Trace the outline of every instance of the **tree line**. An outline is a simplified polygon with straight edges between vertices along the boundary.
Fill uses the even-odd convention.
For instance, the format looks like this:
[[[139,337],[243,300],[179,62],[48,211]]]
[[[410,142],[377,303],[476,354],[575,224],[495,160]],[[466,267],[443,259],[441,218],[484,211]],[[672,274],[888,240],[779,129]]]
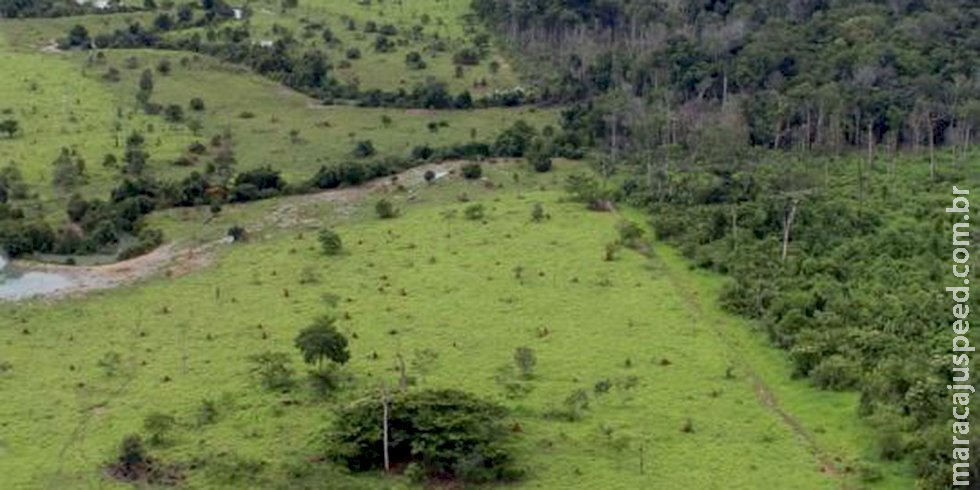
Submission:
[[[526,59],[525,66],[539,83],[542,99],[558,102],[591,102],[605,125],[604,144],[614,148],[648,149],[676,146],[692,150],[711,142],[704,133],[747,127],[745,143],[770,148],[834,151],[844,148],[932,148],[942,145],[970,145],[980,122],[980,81],[975,72],[978,56],[980,9],[974,2],[929,0],[861,1],[854,2],[745,0],[701,2],[631,1],[627,0],[512,2],[508,0],[472,0],[477,16]]]

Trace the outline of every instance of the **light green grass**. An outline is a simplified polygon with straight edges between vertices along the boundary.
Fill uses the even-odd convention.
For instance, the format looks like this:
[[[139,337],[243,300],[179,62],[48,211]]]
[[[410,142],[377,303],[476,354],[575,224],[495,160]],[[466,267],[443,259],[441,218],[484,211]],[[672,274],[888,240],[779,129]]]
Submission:
[[[0,37],[5,40],[8,48],[24,52],[36,52],[42,48],[50,45],[60,38],[66,37],[70,29],[76,25],[82,25],[86,27],[91,35],[111,32],[117,29],[122,29],[135,22],[139,22],[145,27],[149,27],[157,12],[131,12],[126,13],[60,17],[52,18],[0,19]]]
[[[472,46],[473,32],[467,32],[462,18],[470,12],[468,0],[430,0],[395,2],[373,2],[369,5],[362,5],[354,0],[327,1],[315,0],[301,3],[299,8],[282,12],[277,3],[253,3],[253,15],[250,21],[254,40],[273,39],[272,26],[277,25],[291,29],[295,37],[305,44],[326,50],[335,68],[334,75],[347,82],[356,81],[362,89],[409,90],[430,78],[445,82],[453,93],[468,89],[476,96],[499,89],[510,89],[520,85],[517,76],[507,61],[490,46],[487,57],[478,65],[464,67],[463,78],[457,78],[452,58],[454,53],[466,46]],[[374,50],[375,33],[365,33],[364,28],[367,21],[374,21],[377,25],[392,24],[399,30],[399,34],[391,39],[403,39],[408,43],[389,53],[379,53]],[[335,46],[326,46],[317,30],[312,38],[303,38],[301,19],[320,22],[329,28],[340,43]],[[422,70],[414,70],[406,68],[405,55],[412,51],[420,52],[428,66]],[[351,67],[342,69],[338,66],[349,48],[359,48],[362,59],[351,60]],[[422,26],[422,38],[417,40],[409,34],[416,25]],[[445,44],[445,51],[432,50],[436,38]],[[488,66],[493,59],[501,65],[498,73],[493,73]],[[345,18],[353,19],[357,28],[352,31],[348,30]],[[422,15],[429,15],[430,21],[425,25],[422,21]],[[477,81],[486,81],[487,87],[477,86]]]
[[[330,310],[321,297],[332,292],[343,298],[336,312],[351,315],[340,327],[352,337],[349,370],[357,379],[339,398],[349,399],[387,379],[394,385],[396,353],[411,359],[415,349],[431,348],[440,354],[434,370],[418,380],[421,387],[457,387],[497,399],[513,409],[512,419],[521,425],[517,454],[531,472],[520,488],[620,488],[829,489],[858,484],[855,475],[828,476],[795,433],[757,398],[753,384],[738,369],[734,380],[723,376],[733,354],[745,357],[791,411],[812,407],[798,415],[807,428],[827,427],[820,441],[845,462],[859,458],[865,433],[847,430],[856,423],[853,396],[818,392],[802,384],[785,382],[788,369],[777,352],[761,344],[745,323],[718,312],[713,297],[719,278],[692,272],[667,250],[658,248],[653,260],[628,250],[613,262],[602,261],[604,245],[615,238],[616,215],[589,213],[557,191],[562,172],[537,176],[520,171],[520,185],[512,182],[513,167],[490,168],[490,179],[505,186],[491,191],[482,184],[449,179],[422,190],[412,202],[393,194],[404,215],[384,222],[370,215],[374,198],[351,205],[319,204],[300,210],[302,216],[335,226],[345,241],[348,254],[331,258],[319,254],[313,227],[262,233],[252,243],[224,248],[216,265],[200,272],[50,304],[42,302],[0,307],[0,344],[13,369],[1,378],[0,420],[8,421],[1,440],[0,472],[12,488],[85,488],[102,480],[96,468],[110,458],[122,435],[140,430],[141,418],[153,410],[174,413],[182,425],[170,445],[153,451],[170,461],[187,461],[225,452],[268,462],[261,481],[253,484],[220,484],[206,468],[189,472],[188,488],[267,488],[284,478],[283,464],[316,455],[315,434],[330,421],[329,403],[315,402],[305,389],[290,395],[264,394],[247,374],[246,356],[269,349],[289,352],[300,365],[291,338],[316,315]],[[539,362],[528,398],[507,400],[492,378],[498,366],[511,364],[515,346],[535,348]],[[587,389],[592,401],[584,419],[573,423],[548,420],[541,416],[576,388]],[[190,427],[195,407],[203,398],[222,400],[219,422],[199,429]],[[106,351],[122,352],[129,374],[107,378],[95,364]],[[456,196],[464,192],[489,210],[486,223],[464,220]],[[392,487],[372,475],[348,480],[334,476],[338,486]],[[533,202],[542,202],[552,219],[539,225],[528,222]],[[305,267],[321,275],[319,284],[299,285],[299,276]],[[595,395],[592,386],[603,378],[617,385],[606,395]],[[679,430],[689,417],[696,430],[689,435]],[[639,383],[631,390],[620,385],[632,375]],[[889,488],[908,488],[908,480],[893,480]],[[442,217],[451,208],[460,212],[452,221]],[[514,279],[514,267],[523,266],[523,280]],[[644,472],[640,474],[639,448],[644,447]],[[730,333],[720,337],[707,322]],[[299,399],[299,405],[282,405],[284,399]],[[703,316],[691,317],[692,301]],[[260,217],[244,210],[237,218]]]
[[[426,144],[435,147],[471,141],[490,141],[504,128],[521,118],[538,127],[557,124],[557,110],[526,108],[455,111],[436,111],[326,106],[239,67],[189,53],[145,50],[109,50],[102,62],[90,63],[85,53],[55,54],[0,53],[0,61],[13,69],[0,72],[0,110],[7,109],[22,125],[22,133],[13,139],[0,138],[0,163],[16,162],[47,216],[61,216],[67,192],[59,192],[51,185],[51,164],[63,146],[75,148],[87,163],[88,183],[73,190],[91,198],[105,198],[118,179],[119,170],[101,166],[107,152],[122,157],[125,136],[140,130],[145,136],[151,159],[147,174],[176,181],[194,170],[202,171],[212,155],[204,155],[195,169],[171,165],[194,140],[207,144],[211,136],[230,130],[240,171],[268,164],[282,171],[288,181],[297,182],[310,178],[320,166],[348,160],[357,141],[371,139],[380,156],[407,156],[414,146]],[[196,136],[186,123],[168,123],[160,116],[148,116],[138,109],[135,97],[140,73],[147,68],[155,71],[154,103],[182,105],[188,118],[202,123]],[[207,110],[197,114],[187,107],[192,96],[204,99]],[[101,77],[111,66],[121,70],[122,81],[111,83]],[[172,73],[164,77],[154,69],[162,59],[172,60]],[[125,58],[138,58],[138,69],[125,68]],[[429,131],[429,122],[448,122],[436,132]],[[382,124],[383,115],[392,121],[388,128]],[[294,141],[290,133],[297,130],[300,138]],[[241,117],[244,112],[253,114],[251,119]],[[185,67],[180,60],[190,60]]]
[[[118,178],[118,170],[103,167],[102,160],[107,152],[121,157],[124,137],[135,129],[144,132],[147,136],[149,150],[156,161],[150,163],[157,168],[167,168],[169,160],[179,154],[193,140],[186,129],[165,124],[161,118],[148,116],[135,109],[135,102],[117,97],[108,85],[96,79],[80,76],[79,59],[56,54],[0,52],[0,105],[1,117],[19,120],[21,131],[15,138],[0,138],[0,166],[13,162],[21,171],[32,193],[38,196],[39,200],[26,204],[31,207],[41,204],[43,214],[63,214],[61,203],[68,193],[55,190],[51,180],[52,166],[62,147],[74,148],[85,160],[88,182],[74,190],[90,197],[105,198]],[[147,130],[151,126],[155,129],[152,133]]]

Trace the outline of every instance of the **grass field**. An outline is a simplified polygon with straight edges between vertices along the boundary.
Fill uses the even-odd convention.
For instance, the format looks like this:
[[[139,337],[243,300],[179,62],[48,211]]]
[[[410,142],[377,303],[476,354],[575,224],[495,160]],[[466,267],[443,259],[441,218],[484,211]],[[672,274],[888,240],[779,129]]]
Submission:
[[[557,161],[552,173],[532,173],[523,160],[484,162],[485,181],[465,181],[455,172],[430,184],[407,180],[338,193],[281,197],[211,210],[205,206],[157,211],[145,218],[149,228],[160,229],[178,254],[197,253],[239,224],[250,232],[249,242],[209,248],[205,267],[195,268],[176,258],[171,269],[140,283],[69,298],[0,304],[0,489],[126,488],[103,474],[124,435],[143,431],[143,418],[156,411],[176,416],[177,428],[164,442],[150,446],[153,454],[182,466],[189,489],[414,488],[404,476],[352,475],[322,460],[322,431],[332,423],[334,408],[372,393],[382,380],[396,387],[398,356],[403,356],[418,388],[453,387],[486,396],[510,407],[519,464],[529,472],[515,488],[906,489],[913,485],[908,467],[878,461],[871,429],[856,415],[857,395],[816,390],[805,381],[793,380],[785,353],[773,348],[751,323],[726,314],[716,304],[724,279],[693,269],[676,251],[653,240],[644,253],[624,249],[612,262],[603,258],[623,218],[642,223],[649,217],[635,210],[596,214],[567,199],[561,185],[570,173],[588,171],[588,162]],[[521,118],[539,129],[560,126],[560,106],[435,111],[324,105],[247,69],[185,51],[124,50],[56,52],[49,43],[80,23],[95,35],[138,22],[149,26],[156,12],[47,19],[0,20],[0,119],[17,118],[22,131],[13,138],[0,137],[0,167],[12,162],[24,174],[31,196],[12,203],[61,226],[70,192],[104,200],[120,180],[120,170],[101,165],[105,154],[122,155],[124,138],[136,130],[146,136],[150,176],[172,182],[203,169],[214,156],[210,148],[190,167],[173,165],[192,144],[230,133],[239,172],[270,164],[291,184],[308,179],[319,167],[349,160],[358,141],[370,140],[379,156],[407,156],[415,145],[438,147],[474,141],[489,142]],[[431,77],[475,94],[521,85],[513,68],[489,43],[485,57],[456,77],[452,56],[480,33],[466,22],[469,0],[308,0],[284,12],[277,1],[248,3],[254,42],[287,28],[302,44],[326,48],[335,76],[366,89],[407,90]],[[351,338],[352,359],[344,369],[353,379],[327,400],[313,394],[292,339],[319,314],[337,314],[341,330]],[[265,351],[288,352],[300,384],[289,393],[268,393],[249,372],[249,356]],[[63,146],[75,149],[86,161],[87,182],[68,192],[53,188],[51,164]],[[510,396],[502,381],[513,380],[515,347],[532,347],[539,360],[525,396]],[[135,98],[144,69],[153,71],[152,103],[182,106],[186,117],[180,123],[144,113]],[[588,407],[579,421],[554,420],[546,415],[578,389],[588,394]],[[347,253],[329,258],[320,252],[316,233],[326,225],[341,233]],[[397,27],[395,51],[378,54],[367,22]],[[373,206],[382,195],[394,201],[403,214],[394,220],[377,219]],[[340,42],[330,45],[304,27],[317,22],[330,28]],[[407,68],[404,55],[417,50],[428,65],[421,71]],[[203,402],[213,402],[218,416],[207,423],[198,421]],[[550,217],[539,224],[529,219],[533,204],[541,203]],[[485,219],[465,219],[465,208],[484,204]],[[349,48],[358,48],[363,56],[340,68]],[[188,107],[195,96],[205,103],[199,112]],[[172,67],[165,75],[158,68],[165,59]],[[103,75],[118,69],[117,82]]]
[[[856,465],[868,449],[854,412],[855,397],[816,391],[803,383],[787,382],[789,367],[743,323],[717,310],[713,298],[720,279],[691,271],[671,250],[657,246],[652,259],[627,250],[614,262],[602,261],[604,244],[615,238],[616,216],[586,212],[579,204],[564,202],[555,185],[562,173],[534,176],[505,166],[489,176],[505,186],[491,191],[480,184],[453,178],[418,192],[412,203],[396,197],[404,215],[392,221],[371,217],[372,198],[347,206],[313,204],[302,213],[336,227],[346,243],[347,255],[331,258],[319,254],[313,227],[266,232],[253,243],[228,247],[213,267],[185,276],[51,304],[40,302],[0,307],[2,358],[13,366],[1,379],[0,419],[5,421],[0,469],[12,488],[80,488],[105,483],[98,471],[123,435],[140,430],[142,418],[154,410],[174,414],[181,425],[169,443],[153,450],[170,461],[210,461],[189,472],[188,488],[266,488],[301,484],[289,476],[302,460],[317,455],[316,434],[330,421],[330,403],[317,401],[305,387],[286,395],[264,393],[248,374],[247,356],[266,350],[288,352],[300,366],[291,338],[315,316],[333,309],[323,301],[327,293],[343,298],[334,312],[349,315],[341,329],[352,337],[350,371],[356,379],[333,403],[357,397],[383,379],[395,383],[394,358],[400,352],[410,363],[423,348],[436,352],[437,359],[426,372],[410,370],[421,386],[454,386],[499,399],[513,410],[512,418],[522,426],[518,451],[531,474],[524,485],[537,488],[841,488],[860,479],[843,468]],[[519,345],[533,348],[539,357],[532,390],[524,399],[507,399],[494,377]],[[748,371],[753,369],[822,449],[840,459],[837,476],[824,472],[799,433],[759,400]],[[571,423],[546,419],[542,415],[579,387],[588,391],[591,402],[583,420]],[[334,478],[342,488],[386,488],[406,485],[394,480],[343,476],[322,463],[298,472],[309,478]],[[196,409],[204,398],[219,401],[219,421],[201,428],[193,424]],[[455,197],[462,193],[488,208],[485,222],[465,220]],[[97,362],[108,352],[119,352],[123,360],[119,374],[108,376]],[[886,478],[874,488],[908,488],[898,469],[885,469]],[[541,202],[552,219],[532,224],[528,215],[533,202]],[[231,480],[226,465],[260,468]],[[613,383],[610,392],[598,395],[592,387],[602,379]],[[318,282],[300,285],[301,276],[319,276]],[[695,431],[680,431],[689,418]]]
[[[196,141],[206,144],[212,135],[231,132],[239,170],[273,163],[291,183],[307,179],[321,166],[348,160],[357,141],[371,140],[380,155],[406,156],[415,145],[441,146],[472,141],[491,141],[501,129],[522,118],[538,128],[557,124],[556,110],[529,108],[437,111],[327,106],[242,69],[188,53],[124,50],[109,52],[102,62],[90,64],[85,53],[67,55],[0,52],[0,62],[15,69],[0,71],[0,86],[5,93],[22,95],[0,101],[0,111],[8,111],[20,121],[23,134],[15,138],[0,140],[0,164],[15,163],[38,198],[43,214],[61,216],[66,193],[58,193],[51,183],[51,164],[63,146],[74,148],[85,159],[88,182],[73,191],[91,197],[104,197],[117,179],[118,169],[102,167],[103,157],[111,152],[120,158],[124,139],[134,130],[144,133],[150,157],[149,175],[177,180],[196,168],[176,167],[171,163],[186,152],[188,145]],[[169,75],[155,75],[154,103],[182,105],[188,119],[201,123],[195,134],[186,123],[168,123],[159,116],[147,116],[136,107],[139,74],[146,68],[154,69],[162,59],[169,59],[174,67]],[[202,97],[207,107],[200,113],[186,109],[192,97]],[[101,76],[112,66],[120,70],[119,82],[105,82]],[[136,58],[137,68],[123,68],[127,58]],[[429,123],[443,123],[433,133]],[[211,156],[203,155],[198,171]]]
[[[453,93],[466,89],[478,94],[497,89],[509,89],[520,85],[516,74],[505,59],[490,46],[489,55],[477,65],[464,67],[463,78],[457,78],[452,58],[454,53],[467,46],[472,46],[475,31],[468,30],[462,19],[469,13],[469,3],[465,1],[447,0],[420,0],[396,2],[359,2],[355,0],[313,0],[309,2],[301,2],[298,8],[282,12],[277,3],[257,3],[251,21],[253,28],[271,38],[272,25],[283,26],[294,30],[297,36],[301,38],[302,27],[308,23],[300,20],[315,20],[327,26],[340,43],[327,47],[320,38],[314,37],[304,41],[327,49],[336,67],[349,48],[356,48],[363,54],[362,59],[351,60],[351,67],[337,70],[344,81],[356,80],[361,88],[392,90],[403,88],[407,90],[431,77],[446,82]],[[402,39],[405,44],[396,47],[395,52],[379,53],[373,47],[376,34],[364,31],[368,22],[373,22],[379,27],[389,23],[398,29],[397,39]],[[428,66],[421,70],[406,69],[405,55],[413,51],[420,53]],[[492,61],[498,62],[499,70],[495,73],[489,68]],[[352,19],[355,30],[349,30],[345,19]],[[486,86],[477,86],[477,81],[486,81]],[[412,34],[417,25],[418,36]]]

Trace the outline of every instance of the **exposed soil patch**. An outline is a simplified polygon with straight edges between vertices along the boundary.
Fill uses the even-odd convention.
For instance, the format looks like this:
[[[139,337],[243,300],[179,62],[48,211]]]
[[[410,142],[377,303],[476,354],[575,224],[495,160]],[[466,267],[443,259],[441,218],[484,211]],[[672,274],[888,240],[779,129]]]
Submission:
[[[168,243],[142,256],[110,264],[91,266],[71,266],[19,260],[12,263],[20,270],[56,273],[71,280],[71,285],[53,292],[38,294],[33,298],[58,298],[83,294],[92,291],[120,286],[163,274],[167,277],[176,277],[206,267],[213,262],[217,249],[231,243],[229,237],[193,247],[181,248],[177,243]],[[252,225],[250,231],[256,234],[266,227],[287,228],[304,225],[319,225],[320,219],[303,219],[303,209],[322,202],[331,202],[343,205],[337,212],[348,215],[354,203],[374,193],[385,193],[394,191],[401,186],[412,199],[420,186],[425,185],[424,173],[431,171],[439,178],[452,174],[464,161],[447,161],[442,163],[422,165],[389,177],[372,180],[360,186],[336,189],[291,198],[287,198],[261,221]]]

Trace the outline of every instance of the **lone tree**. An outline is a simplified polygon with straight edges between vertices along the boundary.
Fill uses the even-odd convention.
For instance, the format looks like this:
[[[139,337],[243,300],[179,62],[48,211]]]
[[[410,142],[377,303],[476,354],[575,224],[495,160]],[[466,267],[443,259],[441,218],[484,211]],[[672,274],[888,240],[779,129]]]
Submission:
[[[17,120],[11,119],[7,119],[0,122],[0,132],[5,133],[11,138],[19,131],[19,124]]]
[[[533,375],[533,370],[537,360],[534,350],[529,347],[523,346],[515,349],[514,356],[514,361],[520,372],[522,377],[527,378],[531,378]]]
[[[341,237],[334,230],[327,228],[323,228],[319,234],[319,239],[323,252],[327,255],[337,255],[342,252],[343,248]]]
[[[383,198],[377,202],[375,206],[375,209],[378,216],[383,219],[389,219],[397,217],[398,213],[397,209],[392,202]]]
[[[346,363],[350,357],[347,338],[336,329],[336,318],[329,316],[321,316],[316,319],[313,324],[302,330],[295,339],[295,345],[301,352],[306,363],[316,366],[317,370],[322,370],[325,362],[331,362],[341,365]]]
[[[462,173],[464,177],[469,180],[474,180],[482,178],[482,167],[477,163],[470,163],[462,166]]]
[[[377,154],[373,144],[370,140],[363,140],[357,142],[354,149],[352,153],[354,157],[359,158],[367,158]]]

